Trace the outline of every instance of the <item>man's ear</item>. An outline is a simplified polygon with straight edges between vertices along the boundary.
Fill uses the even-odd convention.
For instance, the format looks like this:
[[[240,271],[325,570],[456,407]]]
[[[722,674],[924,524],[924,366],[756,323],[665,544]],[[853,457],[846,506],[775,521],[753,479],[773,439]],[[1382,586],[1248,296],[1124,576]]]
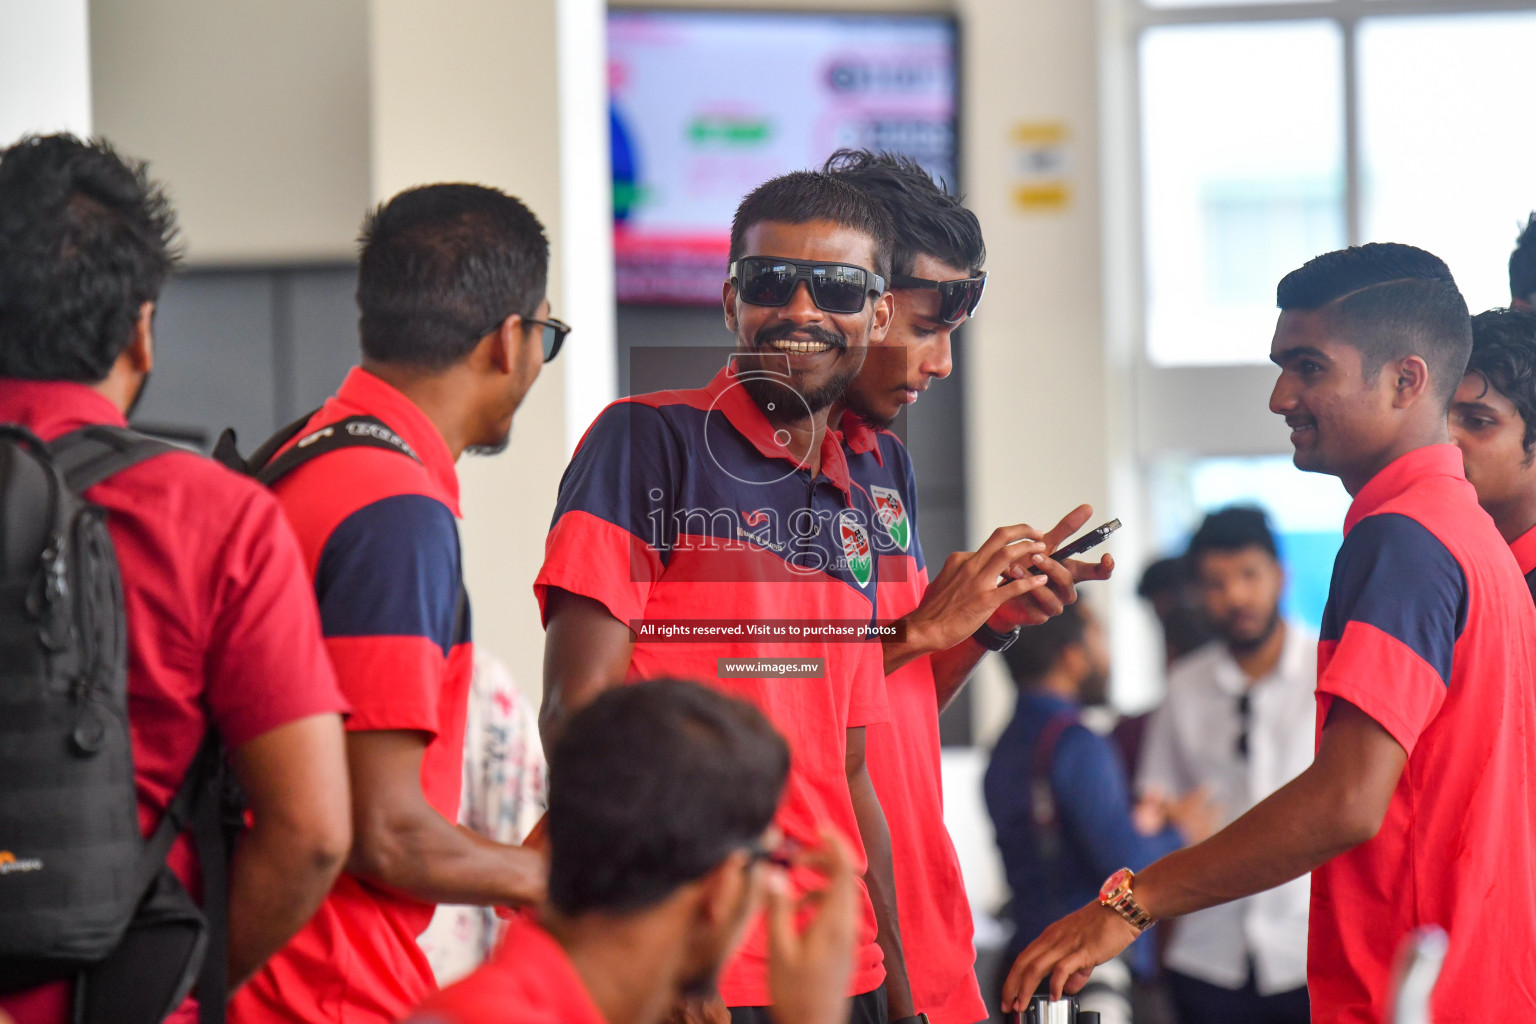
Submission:
[[[128,360],[130,366],[135,372],[147,375],[152,371],[154,362],[153,321],[156,304],[150,300],[141,304],[132,331],[129,343],[123,354]]]
[[[698,892],[697,913],[702,922],[712,927],[728,923],[733,918],[742,898],[742,887],[747,883],[749,872],[743,867],[747,854],[739,850],[725,859],[707,874],[694,883]]]
[[[1430,373],[1426,361],[1419,355],[1410,355],[1395,362],[1391,368],[1395,374],[1396,379],[1393,403],[1394,408],[1406,408],[1425,397],[1430,391]]]
[[[488,344],[486,359],[490,367],[500,374],[504,375],[514,372],[518,364],[519,348],[523,341],[525,333],[523,318],[516,313],[505,318],[496,330],[490,333],[484,341]]]
[[[727,280],[723,285],[722,298],[726,328],[733,334],[737,331],[738,321],[736,310],[736,290],[731,281]]]
[[[872,324],[869,341],[876,344],[883,342],[894,320],[894,294],[890,291],[886,291],[877,298],[874,305]]]

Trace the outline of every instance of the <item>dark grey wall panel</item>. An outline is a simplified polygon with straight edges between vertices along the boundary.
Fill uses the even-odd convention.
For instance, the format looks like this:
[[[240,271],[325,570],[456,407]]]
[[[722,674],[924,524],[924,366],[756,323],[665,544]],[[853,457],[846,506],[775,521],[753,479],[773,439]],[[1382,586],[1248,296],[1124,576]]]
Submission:
[[[334,392],[349,369],[359,361],[358,316],[355,300],[356,269],[351,266],[288,273],[292,332],[292,363],[293,369],[291,412],[284,413],[283,423],[319,405]]]

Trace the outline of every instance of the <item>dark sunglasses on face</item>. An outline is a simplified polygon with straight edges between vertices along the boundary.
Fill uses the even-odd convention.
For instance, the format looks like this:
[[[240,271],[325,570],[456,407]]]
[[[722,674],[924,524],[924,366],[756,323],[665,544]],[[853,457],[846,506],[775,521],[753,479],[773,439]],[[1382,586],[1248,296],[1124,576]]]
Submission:
[[[800,281],[806,281],[813,301],[820,310],[833,313],[852,314],[862,310],[869,295],[880,295],[887,289],[884,277],[858,266],[833,262],[809,261],[753,256],[731,262],[729,269],[730,278],[743,302],[757,306],[778,307],[788,304]]]
[[[974,314],[983,292],[986,276],[984,272],[975,277],[945,281],[940,281],[911,277],[897,277],[892,283],[893,288],[936,289],[940,295],[939,319],[946,324],[956,324],[966,317]]]
[[[543,362],[547,363],[553,360],[559,352],[567,335],[572,331],[571,326],[556,318],[538,319],[530,317],[522,317],[521,321],[525,330],[532,324],[541,327],[541,339]],[[479,333],[475,337],[481,337],[499,329],[507,317],[503,317]]]

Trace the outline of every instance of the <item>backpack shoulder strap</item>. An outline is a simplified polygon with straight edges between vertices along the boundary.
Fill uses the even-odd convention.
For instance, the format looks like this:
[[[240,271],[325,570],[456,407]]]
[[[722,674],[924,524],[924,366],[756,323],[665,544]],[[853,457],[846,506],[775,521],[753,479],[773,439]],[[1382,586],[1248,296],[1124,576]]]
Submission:
[[[148,437],[125,428],[102,425],[92,425],[75,430],[56,439],[48,445],[49,452],[69,488],[79,493],[121,471],[155,456],[185,450],[174,445]]]
[[[346,418],[317,428],[303,435],[278,457],[272,460],[269,450],[275,451],[288,441],[292,434],[275,444],[269,440],[249,461],[255,476],[262,483],[268,486],[315,458],[343,448],[370,447],[393,451],[406,455],[419,463],[421,459],[405,441],[377,417],[360,415]]]
[[[227,467],[245,475],[253,476],[271,460],[274,454],[303,430],[310,420],[321,410],[317,408],[284,426],[271,436],[247,459],[239,455],[237,439],[233,428],[227,428],[221,433],[212,450],[211,457]]]

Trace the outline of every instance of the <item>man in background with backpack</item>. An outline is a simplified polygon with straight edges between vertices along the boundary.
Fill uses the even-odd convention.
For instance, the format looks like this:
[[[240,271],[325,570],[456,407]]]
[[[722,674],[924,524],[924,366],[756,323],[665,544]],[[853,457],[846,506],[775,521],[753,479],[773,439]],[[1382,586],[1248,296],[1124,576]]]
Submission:
[[[340,694],[320,636],[315,604],[292,533],[274,499],[258,485],[201,457],[99,428],[122,428],[154,364],[152,313],[173,259],[174,215],[157,185],[106,146],[62,136],[25,138],[0,154],[0,423],[20,425],[45,442],[78,442],[82,427],[125,440],[127,452],[154,453],[82,490],[84,499],[104,509],[121,585],[121,612],[126,622],[126,700],[139,828],[149,837],[187,776],[210,729],[223,741],[253,822],[237,841],[228,875],[227,974],[236,987],[309,918],[340,871],[350,840]],[[0,789],[9,852],[37,868],[0,874],[0,904],[9,934],[27,924],[20,886],[64,868],[69,857],[57,848],[23,849],[23,841],[96,825],[111,801],[78,789],[38,793],[36,771]],[[26,616],[39,603],[9,600],[3,604],[5,733],[10,753],[30,694],[48,687],[15,675],[40,626]],[[49,1024],[69,1019],[71,996],[67,980],[0,995],[0,1017]],[[22,467],[22,444],[0,440],[0,496],[8,546],[43,509],[37,501],[11,501],[7,487]],[[192,893],[224,865],[200,864],[185,836],[171,846],[167,863]],[[60,604],[89,600],[81,590],[111,593],[111,558],[96,561],[97,575],[50,587]],[[203,984],[203,1019],[222,1018],[223,978]],[[153,952],[127,975],[138,989],[150,985],[164,960]],[[120,1021],[131,993],[91,992]],[[72,740],[84,763],[95,740],[92,728],[76,728]],[[41,645],[67,655],[84,627]],[[16,808],[29,791],[39,818],[34,829]],[[208,957],[222,964],[226,938],[214,930]],[[121,713],[120,704],[98,711],[106,732]],[[52,913],[66,900],[58,893],[33,905]],[[97,887],[114,885],[109,863]],[[185,1003],[175,1019],[191,1019],[195,1011]],[[56,465],[69,462],[56,446]]]
[[[438,184],[403,191],[372,214],[364,227],[358,287],[362,360],[322,409],[251,460],[258,477],[271,483],[297,533],[316,590],[326,645],[351,708],[347,738],[356,839],[348,868],[310,924],[245,988],[231,1008],[236,1022],[396,1022],[437,988],[431,967],[416,941],[439,903],[502,906],[532,903],[544,896],[546,868],[541,852],[493,841],[457,827],[472,651],[459,541],[457,459],[465,452],[495,452],[507,444],[515,411],[568,329],[550,316],[546,291],[548,244],[538,219],[518,199],[478,185]]]

